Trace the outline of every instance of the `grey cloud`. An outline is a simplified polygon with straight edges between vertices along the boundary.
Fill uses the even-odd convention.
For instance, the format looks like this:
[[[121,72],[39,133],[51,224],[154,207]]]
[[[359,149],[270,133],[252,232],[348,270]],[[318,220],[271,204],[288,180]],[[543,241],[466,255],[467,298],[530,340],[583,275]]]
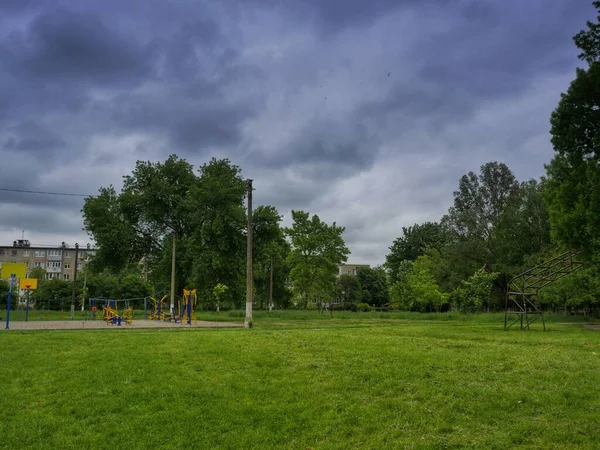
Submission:
[[[574,49],[572,37],[591,15],[591,2],[563,2],[559,1],[543,2],[509,0],[501,3],[462,2],[462,6],[447,4],[442,11],[456,25],[444,31],[432,30],[423,37],[413,51],[416,58],[421,61],[420,75],[422,79],[442,85],[448,90],[462,90],[477,96],[490,98],[523,91],[529,86],[532,73],[548,72],[552,73],[562,70],[573,61]]]
[[[16,210],[12,205],[1,204],[0,200],[0,215],[2,218],[2,228],[7,229],[13,229],[30,231],[33,230],[39,230],[45,233],[68,234],[66,233],[81,234],[81,227],[78,215],[75,211],[67,214],[55,207],[45,207],[37,205],[33,207],[24,206]],[[40,224],[40,217],[43,217],[43,225]],[[2,242],[5,245],[9,242]]]
[[[348,175],[360,169],[368,169],[375,159],[378,140],[364,125],[350,121],[346,124],[342,124],[332,121],[315,119],[307,124],[292,142],[272,154],[259,154],[257,163],[266,167],[280,168],[291,166],[302,175],[316,181],[331,180]]]
[[[25,33],[13,33],[1,43],[0,52],[10,73],[18,77],[25,77],[44,83],[55,81],[90,84],[97,86],[114,83],[121,84],[135,83],[148,76],[152,69],[152,48],[139,46],[128,36],[119,36],[115,31],[108,28],[96,17],[84,14],[61,10],[41,15],[34,19]]]
[[[65,147],[65,141],[52,131],[32,121],[27,122],[21,122],[15,126],[9,127],[5,130],[9,137],[8,137],[4,144],[4,149],[14,151],[18,151],[21,156],[28,155],[48,159],[54,157],[57,150]],[[2,131],[0,128],[0,136],[2,136]]]

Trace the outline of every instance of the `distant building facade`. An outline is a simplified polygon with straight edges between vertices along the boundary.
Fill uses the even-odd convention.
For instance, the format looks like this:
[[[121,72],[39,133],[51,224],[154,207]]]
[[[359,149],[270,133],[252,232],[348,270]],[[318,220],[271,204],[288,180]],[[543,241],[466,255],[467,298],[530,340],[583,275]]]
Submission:
[[[340,275],[356,275],[357,269],[360,268],[370,268],[370,265],[366,264],[344,264],[340,266],[339,276]]]
[[[78,252],[77,261],[75,257],[76,250],[74,246],[70,246],[64,243],[57,246],[38,246],[32,245],[26,240],[22,239],[13,242],[11,246],[0,246],[0,265],[3,263],[25,263],[27,267],[27,274],[29,275],[34,268],[42,268],[46,273],[46,279],[52,279],[73,280],[75,266],[79,272],[95,253],[95,249],[88,246],[79,247]]]

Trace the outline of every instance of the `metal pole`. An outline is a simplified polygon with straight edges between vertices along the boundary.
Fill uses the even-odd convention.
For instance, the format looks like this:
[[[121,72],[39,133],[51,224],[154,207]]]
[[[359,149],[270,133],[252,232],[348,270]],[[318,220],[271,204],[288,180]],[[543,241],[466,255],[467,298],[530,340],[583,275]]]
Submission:
[[[253,230],[252,217],[252,180],[248,179],[248,201],[247,206],[248,210],[247,241],[247,258],[246,303],[246,313],[244,326],[251,329],[252,325],[253,278],[252,263]]]
[[[85,296],[87,292],[86,290],[87,278],[87,274],[85,271],[84,275],[83,296],[82,300],[82,304],[81,308],[82,314],[85,310]]]
[[[176,264],[176,236],[174,231],[172,237],[172,258],[171,277],[171,281],[170,304],[170,313],[173,314],[174,312],[175,286]]]
[[[26,314],[25,321],[27,322],[28,320],[29,301],[30,299],[30,289],[27,290],[26,307]]]
[[[188,312],[187,310],[188,316],[188,324],[191,325],[191,314],[192,310],[191,306],[192,300],[192,295],[191,292],[188,298],[188,302],[187,306]]]
[[[16,275],[11,273],[11,277],[9,290],[7,298],[7,312],[6,325],[5,329],[9,329],[10,316],[11,300],[11,296],[14,282]]]
[[[71,319],[74,319],[74,314],[76,299],[76,290],[77,274],[78,256],[78,252],[79,246],[77,242],[75,245],[75,257],[73,277],[72,293],[71,306]]]

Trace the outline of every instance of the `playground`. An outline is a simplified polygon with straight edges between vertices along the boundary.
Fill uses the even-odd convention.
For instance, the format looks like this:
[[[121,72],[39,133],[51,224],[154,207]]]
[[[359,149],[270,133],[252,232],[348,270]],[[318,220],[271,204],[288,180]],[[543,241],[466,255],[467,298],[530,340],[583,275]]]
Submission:
[[[5,278],[10,278],[10,288],[5,315],[5,330],[51,330],[121,328],[188,328],[243,327],[242,323],[220,321],[199,321],[195,315],[199,304],[196,289],[183,289],[181,296],[170,296],[168,292],[161,292],[147,297],[127,299],[113,299],[102,297],[94,297],[85,299],[80,309],[72,303],[68,314],[64,305],[58,310],[39,300],[31,301],[30,295],[37,287],[37,279],[26,278],[26,264],[3,264],[1,275]],[[11,295],[17,284],[25,293],[25,301],[16,305],[11,305]],[[172,304],[168,304],[170,298]]]

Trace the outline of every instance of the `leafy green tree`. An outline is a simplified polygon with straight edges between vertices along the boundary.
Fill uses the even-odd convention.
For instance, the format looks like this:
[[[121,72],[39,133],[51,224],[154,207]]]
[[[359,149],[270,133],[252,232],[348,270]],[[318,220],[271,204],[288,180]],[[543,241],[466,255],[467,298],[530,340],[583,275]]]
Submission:
[[[7,297],[10,287],[10,285],[8,281],[1,279],[0,280],[0,307],[5,308],[6,308],[7,301]]]
[[[145,257],[151,260],[165,254],[163,247],[166,235],[177,238],[184,235],[191,227],[191,207],[189,203],[190,192],[196,181],[192,166],[175,155],[171,155],[166,161],[157,163],[138,161],[131,175],[125,176],[121,194],[117,194],[113,187],[101,188],[99,196],[86,198],[83,210],[85,228],[97,243],[97,256],[90,261],[92,270],[101,271],[107,268],[116,273],[136,265]]]
[[[70,309],[72,294],[72,282],[58,279],[52,279],[50,280],[42,280],[38,282],[38,289],[31,294],[31,298],[34,302],[37,309],[64,310]]]
[[[409,276],[413,270],[414,261],[408,260],[404,260],[399,264],[396,281],[392,283],[389,290],[390,304],[394,309],[407,310],[411,310],[413,302],[408,282]]]
[[[570,311],[574,312],[581,311],[585,313],[594,313],[598,316],[600,309],[600,269],[597,262],[590,262],[583,268],[569,275],[558,280],[544,288],[541,293],[541,299],[542,303],[556,310],[561,310],[566,314]]]
[[[562,94],[557,107],[551,117],[551,141],[556,153],[553,159],[546,167],[548,178],[546,194],[554,238],[565,247],[583,248],[589,255],[600,252],[600,160],[600,2],[596,1],[594,5],[599,11],[596,23],[588,22],[588,30],[583,30],[574,37],[575,44],[581,51],[579,58],[587,63],[588,67],[577,69],[575,78],[571,83],[566,93]]]
[[[29,278],[34,278],[39,280],[43,280],[46,279],[46,271],[44,268],[40,267],[36,267],[31,270],[29,274]]]
[[[153,288],[149,282],[134,274],[130,274],[121,278],[118,283],[118,293],[117,297],[121,299],[132,299],[148,297],[153,294]]]
[[[228,291],[228,287],[222,283],[218,283],[213,289],[213,295],[216,305],[216,309],[218,313],[223,305],[223,304],[226,300],[227,295]]]
[[[343,301],[346,308],[355,310],[362,297],[362,291],[359,279],[356,275],[343,274],[338,277],[336,285],[336,289],[338,297],[341,301]]]
[[[268,303],[271,279],[271,265],[273,272],[273,303],[281,307],[289,304],[289,291],[286,286],[286,280],[290,271],[286,261],[291,245],[286,241],[284,231],[280,225],[282,218],[274,206],[259,206],[253,212],[253,225],[254,229],[253,244],[253,265],[254,285],[256,293],[255,300],[261,309],[268,307]]]
[[[432,256],[428,255],[421,255],[411,264],[410,270],[406,264],[403,268],[405,270],[390,290],[391,304],[395,307],[401,309],[425,312],[440,311],[447,308],[449,299],[449,294],[443,292],[431,271],[432,266]]]
[[[101,187],[97,196],[86,198],[82,209],[83,215],[84,228],[96,243],[96,254],[89,263],[89,268],[94,271],[101,271],[107,268],[118,272],[140,260],[155,244],[155,240],[150,230],[146,229],[138,229],[135,221],[131,221],[129,215],[124,214],[121,199],[114,188],[111,186],[107,188]]]
[[[361,267],[357,269],[357,276],[361,290],[361,302],[376,307],[381,307],[389,303],[389,294],[386,275],[385,271],[381,268]]]
[[[386,261],[385,265],[389,272],[392,284],[397,281],[398,269],[400,264],[405,260],[414,261],[416,258],[424,253],[426,249],[431,248],[441,250],[447,242],[448,238],[445,229],[440,223],[434,222],[426,222],[422,224],[415,224],[409,227],[402,227],[403,235],[397,238],[389,248],[391,252],[386,255]]]
[[[213,295],[212,288],[220,282],[228,286],[230,296],[236,307],[241,307],[245,297],[245,266],[247,217],[244,202],[247,191],[247,181],[242,178],[241,169],[226,159],[213,159],[199,168],[199,178],[190,195],[190,202],[192,206],[192,221],[194,225],[190,235],[190,243],[189,256],[191,273],[188,282],[197,288],[203,297],[211,299]]]
[[[483,165],[479,177],[471,172],[461,178],[458,191],[454,193],[454,204],[442,221],[451,236],[451,243],[443,249],[442,255],[451,269],[445,289],[451,290],[457,287],[481,267],[505,274],[498,279],[503,282],[524,268],[529,255],[546,251],[551,245],[547,208],[542,195],[542,185],[533,180],[520,184],[505,164],[492,162]]]
[[[346,261],[350,252],[346,246],[343,237],[344,227],[337,226],[335,222],[331,225],[325,224],[316,214],[311,217],[308,212],[292,210],[293,225],[285,230],[290,239],[292,247],[288,257],[288,262],[290,266],[290,278],[297,293],[304,307],[318,304],[334,292],[336,279],[339,269],[339,265]]]
[[[483,311],[489,303],[495,281],[498,277],[499,273],[488,273],[482,267],[470,277],[462,282],[460,287],[455,290],[452,295],[456,307],[463,312],[470,312]]]
[[[544,185],[533,179],[519,184],[518,195],[518,200],[507,216],[507,220],[495,231],[495,246],[497,250],[497,256],[494,266],[495,271],[502,272],[512,276],[530,266],[528,259],[533,255],[543,254],[548,251],[553,245],[550,233],[550,224],[548,208],[543,198]]]

